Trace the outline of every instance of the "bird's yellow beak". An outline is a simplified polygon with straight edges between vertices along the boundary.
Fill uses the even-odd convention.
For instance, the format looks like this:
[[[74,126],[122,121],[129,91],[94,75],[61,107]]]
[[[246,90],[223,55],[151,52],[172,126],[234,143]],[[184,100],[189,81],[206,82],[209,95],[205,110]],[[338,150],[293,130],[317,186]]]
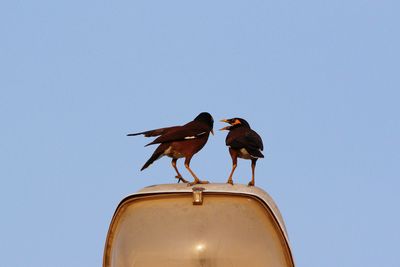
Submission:
[[[225,130],[229,130],[229,127],[231,126],[227,126],[225,127],[224,127],[218,130],[222,131]],[[229,123],[229,120],[227,119],[223,119],[219,121],[222,122]]]

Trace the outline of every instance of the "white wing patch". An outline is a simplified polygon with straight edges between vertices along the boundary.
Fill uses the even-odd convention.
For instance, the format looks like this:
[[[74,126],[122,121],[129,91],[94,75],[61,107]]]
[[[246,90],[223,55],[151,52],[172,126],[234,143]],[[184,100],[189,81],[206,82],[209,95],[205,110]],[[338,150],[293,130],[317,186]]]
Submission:
[[[201,132],[203,133],[200,133],[195,136],[188,136],[183,139],[194,139],[202,135],[206,134],[206,132]]]

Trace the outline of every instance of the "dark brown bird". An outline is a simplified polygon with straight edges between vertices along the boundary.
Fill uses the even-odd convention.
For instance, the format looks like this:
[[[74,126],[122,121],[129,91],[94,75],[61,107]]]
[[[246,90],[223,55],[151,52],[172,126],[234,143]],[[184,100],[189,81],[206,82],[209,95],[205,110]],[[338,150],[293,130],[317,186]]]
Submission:
[[[138,133],[128,134],[128,136],[134,136],[143,134],[146,137],[160,136],[145,146],[159,144],[160,144],[156,149],[150,159],[145,163],[141,169],[141,171],[147,168],[155,161],[163,156],[167,156],[172,158],[172,165],[178,175],[174,176],[178,179],[178,184],[180,181],[187,183],[188,181],[183,178],[176,167],[176,163],[179,158],[185,158],[185,166],[194,178],[194,181],[188,185],[201,184],[209,183],[205,181],[200,180],[190,168],[190,162],[194,154],[195,154],[201,150],[207,142],[210,132],[213,134],[213,124],[214,122],[212,116],[206,112],[202,112],[192,121],[182,126],[176,126],[157,129]]]
[[[232,170],[228,179],[227,183],[233,184],[232,176],[237,166],[237,158],[249,159],[253,163],[251,164],[252,170],[252,178],[248,185],[253,187],[255,184],[255,171],[256,163],[259,158],[264,158],[264,156],[261,152],[263,149],[263,143],[261,138],[255,131],[251,129],[249,123],[245,120],[241,118],[234,118],[230,119],[225,119],[220,122],[225,122],[230,124],[230,126],[227,126],[219,130],[228,130],[229,132],[226,138],[226,144],[229,148],[229,152],[231,156],[233,164]]]

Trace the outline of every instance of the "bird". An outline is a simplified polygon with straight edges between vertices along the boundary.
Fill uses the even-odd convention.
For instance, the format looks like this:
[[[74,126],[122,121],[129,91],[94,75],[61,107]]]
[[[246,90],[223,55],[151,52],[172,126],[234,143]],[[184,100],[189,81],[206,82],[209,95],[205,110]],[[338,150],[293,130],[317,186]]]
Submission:
[[[202,112],[190,122],[182,126],[175,126],[156,129],[137,133],[127,134],[127,136],[132,136],[143,135],[146,137],[158,137],[145,146],[159,144],[152,155],[143,166],[140,171],[142,171],[151,165],[155,161],[164,156],[172,157],[172,166],[176,172],[175,178],[177,178],[179,182],[187,183],[189,185],[210,183],[205,180],[200,180],[190,168],[190,162],[193,156],[203,148],[207,142],[210,134],[214,134],[213,129],[214,120],[210,113],[206,112]],[[184,179],[178,170],[176,165],[179,158],[185,158],[184,164],[186,168],[194,178],[194,181],[190,183]]]
[[[234,118],[230,119],[224,119],[220,121],[230,124],[230,125],[220,129],[221,131],[228,130],[229,132],[226,138],[226,144],[229,148],[229,152],[231,156],[233,165],[227,183],[233,185],[232,177],[235,170],[237,166],[237,158],[239,158],[251,160],[252,178],[248,185],[253,187],[255,184],[255,171],[256,163],[259,158],[265,158],[261,151],[263,151],[263,143],[261,137],[252,129],[247,121],[241,118]]]

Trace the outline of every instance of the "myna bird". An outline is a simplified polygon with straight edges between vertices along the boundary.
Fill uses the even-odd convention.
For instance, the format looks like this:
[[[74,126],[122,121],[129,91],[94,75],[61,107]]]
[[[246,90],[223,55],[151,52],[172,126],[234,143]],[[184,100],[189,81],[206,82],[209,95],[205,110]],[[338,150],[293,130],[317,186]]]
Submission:
[[[179,158],[185,158],[185,166],[194,178],[194,181],[188,185],[201,184],[209,183],[205,181],[200,180],[190,168],[190,162],[194,154],[195,154],[201,150],[207,142],[210,132],[213,134],[213,124],[214,122],[212,116],[206,112],[202,112],[192,121],[182,126],[176,126],[163,128],[126,135],[129,136],[134,136],[143,134],[146,137],[160,136],[145,146],[159,144],[160,144],[156,149],[150,159],[145,163],[141,169],[141,171],[147,168],[156,160],[164,156],[172,157],[172,165],[177,174],[178,184],[180,181],[187,183],[188,181],[183,178],[176,167],[176,163]]]
[[[219,130],[228,130],[229,132],[226,138],[226,144],[229,148],[229,152],[231,156],[233,164],[232,170],[228,179],[227,183],[233,184],[232,176],[237,166],[237,158],[249,159],[253,163],[251,164],[252,170],[252,180],[247,184],[250,186],[255,186],[255,171],[256,161],[260,158],[264,158],[264,156],[261,152],[263,149],[263,143],[261,138],[255,131],[251,129],[249,123],[245,120],[241,118],[234,118],[230,119],[225,119],[220,122],[225,122],[231,124]]]

